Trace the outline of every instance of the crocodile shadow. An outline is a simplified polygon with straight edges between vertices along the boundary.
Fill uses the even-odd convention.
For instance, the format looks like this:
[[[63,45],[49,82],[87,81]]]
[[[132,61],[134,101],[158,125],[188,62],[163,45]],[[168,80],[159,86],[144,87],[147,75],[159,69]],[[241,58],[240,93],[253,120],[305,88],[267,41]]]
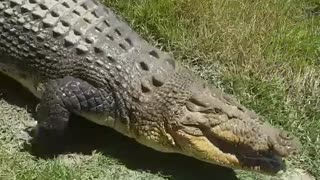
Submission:
[[[186,180],[190,179],[213,179],[236,180],[237,178],[235,172],[231,169],[202,162],[192,158],[177,154],[171,154],[158,152],[139,144],[132,140],[116,132],[110,128],[97,125],[75,115],[73,115],[71,119],[70,127],[66,138],[67,144],[66,151],[72,153],[92,154],[92,151],[95,150],[107,156],[115,158],[128,168],[132,170],[141,170],[150,172],[156,174],[160,172],[164,175],[176,179]],[[0,73],[0,97],[7,101],[9,103],[21,107],[28,107],[29,112],[33,115],[35,114],[34,110],[38,102],[36,98],[19,84],[10,78]]]

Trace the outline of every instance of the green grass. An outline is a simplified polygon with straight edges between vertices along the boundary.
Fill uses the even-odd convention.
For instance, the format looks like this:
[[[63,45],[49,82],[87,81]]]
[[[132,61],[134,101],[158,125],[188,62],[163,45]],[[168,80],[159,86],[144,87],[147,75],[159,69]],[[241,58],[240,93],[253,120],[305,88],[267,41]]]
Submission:
[[[122,15],[142,36],[161,49],[172,52],[179,62],[192,69],[196,73],[225,91],[235,96],[243,104],[257,112],[274,125],[292,132],[300,138],[303,144],[303,152],[297,157],[290,158],[288,162],[290,166],[304,169],[320,179],[320,63],[320,3],[316,0],[196,0],[126,0],[105,0],[105,3]],[[100,151],[86,155],[63,156],[56,160],[36,160],[28,152],[19,152],[20,144],[14,144],[23,141],[16,136],[18,128],[12,129],[12,124],[17,118],[30,117],[26,114],[20,115],[24,108],[15,108],[3,102],[1,106],[11,108],[2,110],[1,113],[12,112],[7,116],[3,116],[0,122],[0,179],[100,179],[104,178],[115,179],[162,179],[168,176],[175,179],[182,179],[200,177],[213,179],[222,170],[213,171],[217,168],[188,158],[161,154],[139,146],[128,140],[118,136],[118,140],[133,146],[120,146],[115,150]],[[240,171],[240,177],[256,179],[262,178],[253,174]],[[123,149],[133,148],[132,152],[118,153],[119,149]],[[154,167],[162,157],[165,165]],[[146,155],[151,159],[158,159],[153,161],[147,161],[142,158]],[[110,138],[114,145],[119,143]],[[171,165],[179,161],[181,167],[177,164]],[[76,157],[76,161],[71,157]]]

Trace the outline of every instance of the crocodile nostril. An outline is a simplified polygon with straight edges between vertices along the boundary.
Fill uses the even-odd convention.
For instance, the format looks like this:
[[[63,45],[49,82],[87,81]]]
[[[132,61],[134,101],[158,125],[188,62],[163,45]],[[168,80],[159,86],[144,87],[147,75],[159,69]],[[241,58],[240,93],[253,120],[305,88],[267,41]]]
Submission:
[[[299,149],[295,148],[296,149],[292,150],[291,154],[292,152],[292,155],[298,155],[299,153]]]
[[[294,138],[290,133],[283,131],[279,133],[279,136],[283,139],[288,140],[292,140]]]

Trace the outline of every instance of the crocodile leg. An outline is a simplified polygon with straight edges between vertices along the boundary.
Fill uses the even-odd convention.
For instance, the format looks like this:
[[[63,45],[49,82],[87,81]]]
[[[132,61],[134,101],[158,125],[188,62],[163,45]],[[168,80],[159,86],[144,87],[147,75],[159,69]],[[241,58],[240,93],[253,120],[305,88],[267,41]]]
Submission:
[[[44,152],[47,154],[55,153],[63,151],[64,146],[65,134],[68,128],[69,119],[71,112],[89,112],[100,113],[105,112],[110,114],[110,116],[114,116],[115,114],[114,108],[115,102],[111,93],[103,92],[83,80],[68,76],[64,78],[49,81],[42,96],[38,112],[38,123],[35,132],[35,136],[33,142],[33,151],[36,153],[40,153]]]

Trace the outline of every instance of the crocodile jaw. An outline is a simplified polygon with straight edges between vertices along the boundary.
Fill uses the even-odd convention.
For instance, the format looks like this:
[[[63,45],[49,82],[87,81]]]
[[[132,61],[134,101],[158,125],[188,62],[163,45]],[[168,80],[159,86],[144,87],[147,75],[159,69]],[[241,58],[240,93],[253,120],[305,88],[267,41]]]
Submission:
[[[249,170],[266,174],[274,175],[281,171],[286,169],[285,164],[282,158],[297,154],[301,148],[301,143],[297,138],[285,131],[272,126],[268,123],[261,120],[259,116],[244,107],[240,104],[232,97],[207,84],[200,85],[195,82],[192,95],[185,103],[181,110],[180,116],[168,122],[167,130],[172,137],[180,153],[211,163],[236,169],[240,169]]]
[[[182,149],[183,154],[193,157],[202,161],[235,169],[248,170],[250,171],[264,173],[262,174],[274,175],[278,174],[281,170],[285,171],[286,166],[280,156],[271,153],[267,154],[258,154],[254,153],[252,154],[248,153],[247,155],[243,154],[238,154],[229,152],[225,152],[218,146],[208,138],[204,136],[193,136],[180,130],[174,133],[173,133],[176,141]],[[237,149],[236,145],[234,148]]]
[[[195,135],[180,129],[173,128],[157,137],[153,138],[147,135],[143,136],[139,136],[134,133],[130,127],[112,118],[106,114],[80,113],[78,114],[97,124],[110,127],[124,135],[135,140],[139,143],[155,150],[166,153],[177,153],[192,157],[209,163],[235,169],[239,169],[252,171],[270,175],[274,175],[285,169],[285,165],[280,156],[271,152],[263,152],[259,154],[255,152],[247,153],[250,151],[241,152],[238,154],[230,151],[226,152],[208,135]],[[229,134],[224,137],[235,138],[235,136]],[[160,142],[159,139],[163,139]],[[234,147],[236,151],[236,146]]]
[[[177,153],[192,157],[209,163],[235,169],[239,169],[252,171],[270,175],[275,175],[284,170],[284,172],[286,167],[282,158],[287,156],[290,154],[283,154],[276,152],[271,146],[266,149],[257,150],[250,147],[243,147],[239,141],[239,137],[229,132],[225,131],[221,137],[217,137],[214,128],[209,129],[205,129],[188,125],[186,126],[180,123],[176,122],[164,127],[165,131],[160,132],[151,130],[151,132],[141,132],[138,136],[135,128],[120,122],[112,118],[108,114],[78,113],[82,116],[95,123],[112,128],[124,135],[134,139],[141,144],[158,151],[168,153]],[[262,129],[266,126],[270,128],[268,124],[262,124]],[[290,153],[294,151],[288,144]],[[191,126],[193,130],[189,130]],[[154,134],[158,134],[158,136],[154,136]],[[239,144],[237,146],[236,140]]]

